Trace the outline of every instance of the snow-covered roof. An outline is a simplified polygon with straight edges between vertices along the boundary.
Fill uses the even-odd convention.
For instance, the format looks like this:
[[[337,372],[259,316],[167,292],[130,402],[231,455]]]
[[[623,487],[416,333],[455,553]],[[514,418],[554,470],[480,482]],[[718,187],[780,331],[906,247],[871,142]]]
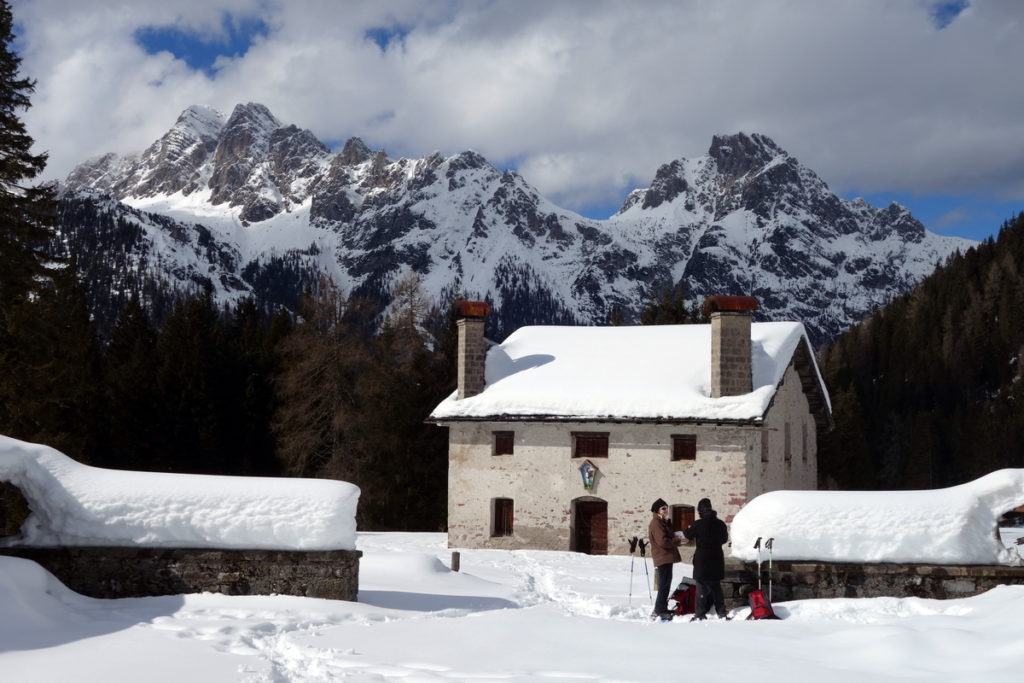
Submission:
[[[597,327],[533,326],[520,328],[499,345],[491,346],[486,357],[485,390],[476,396],[460,399],[454,393],[437,406],[429,418],[437,422],[464,420],[509,419],[700,421],[752,421],[761,419],[771,403],[786,370],[800,347],[804,345],[805,370],[820,390],[822,405],[828,410],[828,397],[811,353],[803,325],[793,322],[751,323],[753,391],[745,395],[711,398],[711,325],[685,325]]]
[[[1002,514],[1024,503],[1024,469],[1003,469],[969,483],[944,489],[931,490],[867,492],[863,491],[772,491],[756,497],[740,510],[732,522],[732,556],[745,560],[757,560],[756,538],[773,538],[773,559],[830,561],[835,562],[869,562],[1022,565],[1021,556],[1003,545],[996,532]],[[762,559],[769,559],[762,550]]]
[[[28,500],[32,513],[22,527],[22,536],[4,540],[3,545],[58,546],[63,545],[316,550],[355,549],[355,517],[359,488],[346,482],[327,480],[216,476],[122,471],[88,467],[51,448],[0,436],[0,480],[15,484]]]

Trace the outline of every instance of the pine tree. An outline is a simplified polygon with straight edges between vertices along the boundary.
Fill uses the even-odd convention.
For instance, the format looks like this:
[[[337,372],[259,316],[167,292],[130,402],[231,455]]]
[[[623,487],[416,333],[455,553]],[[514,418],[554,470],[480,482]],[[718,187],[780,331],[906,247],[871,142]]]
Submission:
[[[34,89],[34,81],[19,77],[20,58],[11,50],[13,19],[10,6],[6,0],[0,0],[0,264],[0,313],[4,313],[12,306],[23,302],[36,292],[49,273],[43,248],[52,237],[56,219],[55,191],[52,185],[33,185],[29,183],[45,169],[47,153],[33,154],[31,149],[33,142],[18,114],[30,106],[30,96]],[[0,315],[0,326],[5,324],[4,318]]]
[[[30,184],[45,168],[47,155],[31,153],[33,142],[19,116],[29,105],[35,82],[19,76],[20,58],[11,50],[13,19],[9,2],[0,0],[0,432],[23,438],[34,438],[51,432],[44,416],[33,414],[26,401],[46,399],[36,394],[46,386],[44,374],[50,359],[40,357],[41,345],[52,336],[38,299],[45,289],[53,286],[53,272],[43,251],[48,241],[52,239],[56,218],[53,186]]]
[[[662,287],[657,294],[645,307],[640,316],[641,325],[658,325],[687,324],[693,322],[691,318],[691,312],[687,310],[686,303],[685,288],[682,282],[674,285]]]
[[[363,363],[365,345],[351,343],[354,333],[345,321],[348,301],[331,281],[322,277],[316,291],[307,290],[300,306],[300,320],[279,344],[275,383],[276,407],[272,430],[278,445],[277,455],[285,472],[294,476],[310,477],[325,476],[330,469],[332,476],[354,482],[360,477],[360,461],[343,447],[345,416],[355,402],[355,379]]]
[[[219,432],[220,410],[228,398],[224,372],[226,368],[218,310],[213,301],[211,288],[207,288],[203,295],[193,297],[175,307],[166,320],[157,342],[157,384],[160,394],[157,409],[163,422],[161,432],[166,440],[166,466],[173,471],[197,473],[224,474],[230,468]]]
[[[104,419],[108,432],[107,446],[103,459],[98,463],[105,467],[142,470],[166,469],[166,463],[161,463],[156,455],[163,451],[165,440],[161,432],[160,407],[156,373],[157,366],[156,353],[157,332],[137,296],[133,296],[120,312],[114,324],[104,357],[104,386],[107,409]]]

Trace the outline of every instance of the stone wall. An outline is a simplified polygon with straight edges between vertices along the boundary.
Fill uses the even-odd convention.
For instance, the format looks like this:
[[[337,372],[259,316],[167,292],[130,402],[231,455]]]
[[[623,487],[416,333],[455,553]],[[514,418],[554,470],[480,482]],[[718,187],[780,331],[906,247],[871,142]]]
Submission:
[[[735,396],[751,393],[752,387],[751,314],[747,312],[714,312],[710,314],[711,328],[711,397]]]
[[[498,423],[470,422],[450,424],[449,445],[448,540],[451,547],[480,548],[569,550],[574,500],[598,500],[608,502],[608,554],[629,554],[628,538],[635,535],[646,538],[652,500],[662,497],[671,505],[695,506],[702,497],[709,497],[726,521],[747,501],[746,463],[761,445],[758,430],[730,427],[620,423]],[[572,457],[572,432],[608,432],[608,457],[590,459],[600,469],[592,489],[585,489],[578,470],[584,459]],[[512,537],[491,537],[493,498],[513,499],[514,524]],[[695,460],[672,461],[672,434],[695,434],[698,452]],[[493,456],[493,431],[514,431],[514,455]]]
[[[462,318],[457,321],[458,340],[457,359],[457,395],[461,399],[478,395],[485,389],[485,360],[487,352],[487,344],[484,337],[485,323],[482,318]]]
[[[18,557],[37,562],[73,591],[94,598],[120,598],[210,592],[232,595],[261,595],[278,594],[355,601],[358,593],[359,551],[336,550],[328,551],[221,550],[209,549],[98,547],[68,547],[54,548],[0,547],[0,555]]]
[[[772,603],[792,600],[830,598],[914,597],[938,599],[962,598],[976,595],[1002,584],[1024,584],[1024,567],[972,565],[876,564],[862,564],[783,561],[772,563]],[[747,606],[747,594],[758,585],[756,563],[743,563],[730,558],[726,563],[726,576],[722,584],[728,608]],[[768,563],[762,562],[762,589],[768,590]]]

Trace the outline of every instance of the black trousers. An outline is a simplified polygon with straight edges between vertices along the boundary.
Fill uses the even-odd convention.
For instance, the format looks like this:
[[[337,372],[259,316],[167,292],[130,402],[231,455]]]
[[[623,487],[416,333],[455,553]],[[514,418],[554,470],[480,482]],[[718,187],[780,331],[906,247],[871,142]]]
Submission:
[[[704,618],[713,605],[716,612],[719,617],[724,617],[728,614],[725,606],[724,595],[719,581],[697,581],[697,585],[698,593],[695,614],[696,618]]]
[[[673,563],[667,563],[656,568],[656,578],[658,587],[658,591],[654,607],[654,613],[659,615],[668,612],[668,608],[667,604],[669,593],[672,587]]]

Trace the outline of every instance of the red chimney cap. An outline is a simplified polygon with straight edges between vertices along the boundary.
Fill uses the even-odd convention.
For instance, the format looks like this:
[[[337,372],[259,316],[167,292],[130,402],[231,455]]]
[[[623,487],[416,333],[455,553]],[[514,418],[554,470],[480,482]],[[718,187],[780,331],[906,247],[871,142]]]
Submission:
[[[749,312],[759,310],[759,305],[755,297],[749,296],[715,295],[707,297],[704,304],[705,313],[709,314],[713,312]]]
[[[461,300],[456,303],[456,308],[460,317],[477,318],[485,318],[489,316],[491,311],[491,305],[486,302]]]

